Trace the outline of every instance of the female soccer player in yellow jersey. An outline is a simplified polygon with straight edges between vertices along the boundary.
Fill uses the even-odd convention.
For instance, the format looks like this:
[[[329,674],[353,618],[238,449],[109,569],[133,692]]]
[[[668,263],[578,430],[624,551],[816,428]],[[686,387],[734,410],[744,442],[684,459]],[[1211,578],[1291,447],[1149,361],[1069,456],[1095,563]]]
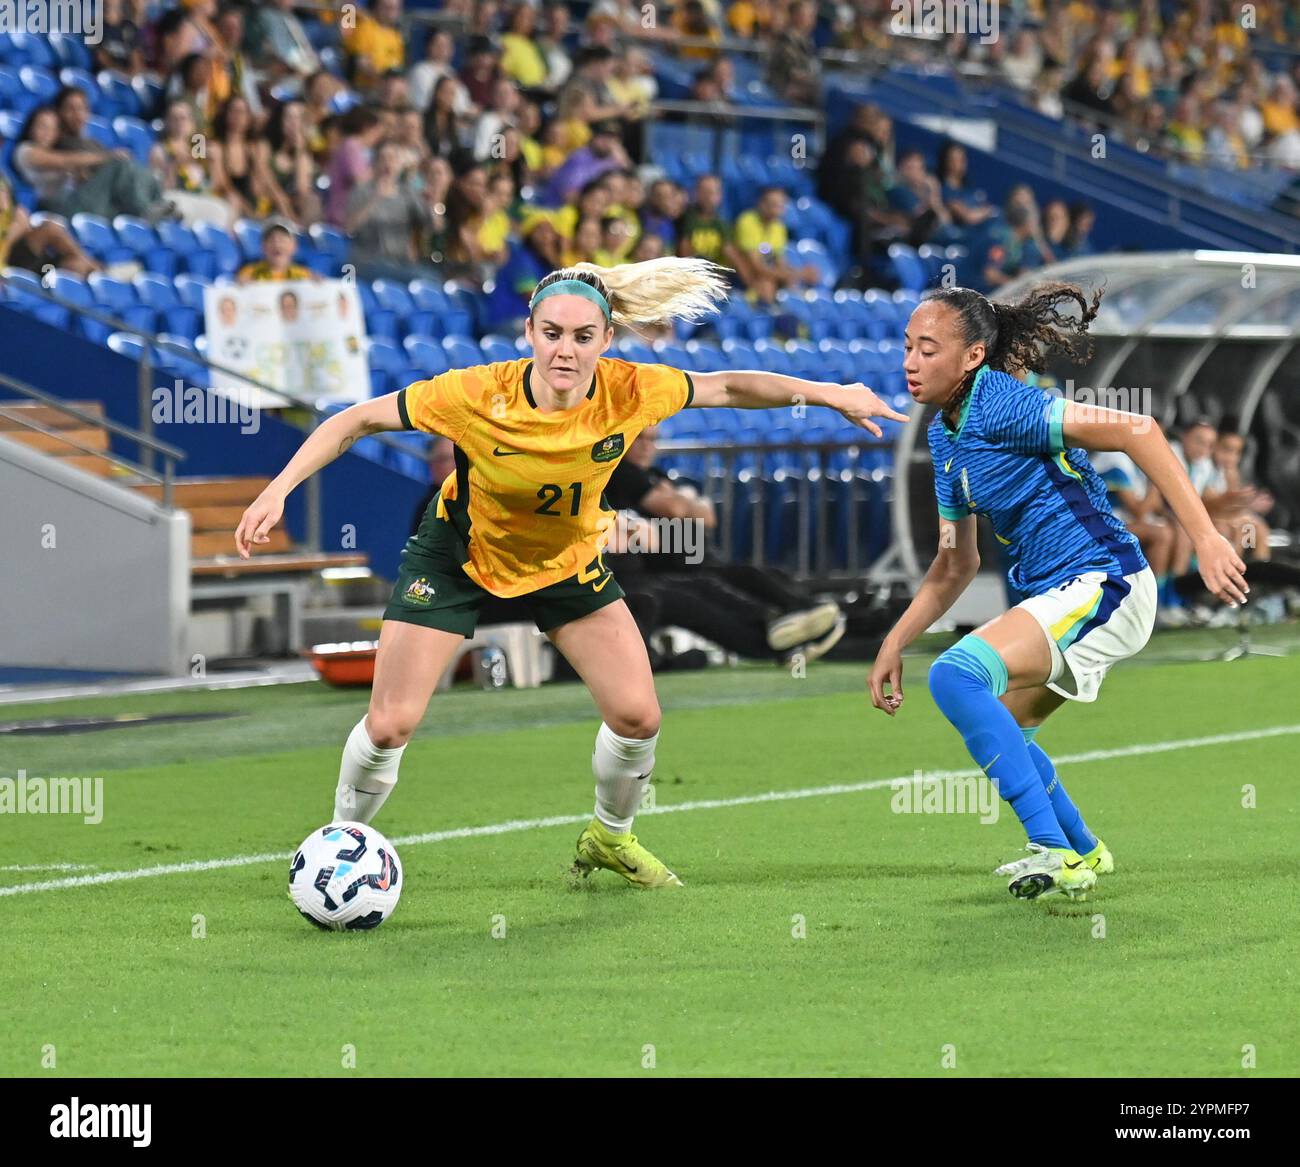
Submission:
[[[601,559],[607,525],[601,494],[617,462],[640,431],[685,407],[773,408],[798,403],[831,407],[879,437],[875,417],[905,420],[862,384],[843,386],[760,372],[693,373],[605,357],[616,324],[635,326],[681,318],[698,320],[726,296],[725,270],[699,259],[669,257],[607,269],[584,263],[546,275],[532,296],[526,334],[533,357],[450,372],[349,408],[323,422],[242,517],[234,538],[241,557],[269,537],[290,491],[366,435],[412,428],[445,435],[455,444],[455,466],[405,550],[381,630],[371,705],[346,742],[336,794],[335,819],[369,822],[396,785],[400,758],[462,639],[472,635],[484,596],[524,597],[534,619],[585,682],[602,716],[592,761],[596,782],[595,817],[579,838],[573,872],[581,877],[605,867],[639,888],[680,886],[680,879],[631,835],[631,825],[653,767],[661,717],[646,649],[620,589]]]

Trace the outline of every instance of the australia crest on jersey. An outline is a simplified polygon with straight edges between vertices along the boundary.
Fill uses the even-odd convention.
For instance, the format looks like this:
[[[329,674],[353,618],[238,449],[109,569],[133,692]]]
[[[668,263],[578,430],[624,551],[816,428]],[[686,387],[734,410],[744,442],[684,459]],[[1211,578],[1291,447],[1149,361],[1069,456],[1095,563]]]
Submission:
[[[593,446],[591,453],[594,462],[607,462],[617,460],[624,453],[624,437],[622,433],[617,433],[606,437],[596,442]]]

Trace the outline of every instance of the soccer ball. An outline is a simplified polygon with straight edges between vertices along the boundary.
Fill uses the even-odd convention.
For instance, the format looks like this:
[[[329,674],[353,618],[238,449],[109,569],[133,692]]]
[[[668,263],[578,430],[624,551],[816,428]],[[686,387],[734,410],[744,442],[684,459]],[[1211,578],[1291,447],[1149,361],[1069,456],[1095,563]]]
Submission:
[[[374,929],[392,914],[400,897],[400,866],[394,846],[372,826],[355,822],[338,822],[313,831],[296,852],[291,863],[288,884],[289,898],[304,917],[322,929],[339,931]]]

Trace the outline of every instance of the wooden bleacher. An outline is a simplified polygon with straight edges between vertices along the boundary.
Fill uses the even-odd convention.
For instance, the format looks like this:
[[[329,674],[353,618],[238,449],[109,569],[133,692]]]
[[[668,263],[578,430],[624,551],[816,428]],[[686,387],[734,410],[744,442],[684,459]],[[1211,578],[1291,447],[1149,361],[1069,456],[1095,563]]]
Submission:
[[[281,614],[289,623],[290,648],[300,648],[301,600],[311,574],[329,568],[365,566],[369,559],[362,553],[313,552],[298,548],[282,525],[271,531],[268,543],[253,546],[249,560],[239,558],[232,537],[244,510],[270,482],[262,477],[174,478],[172,493],[173,505],[190,513],[192,591],[196,598],[225,598],[272,594],[282,603]],[[92,451],[109,451],[109,432],[49,405],[26,402],[0,403],[0,436],[21,443],[99,477],[111,478],[150,498],[162,501],[163,485],[137,482],[128,469]],[[103,403],[92,401],[68,402],[86,414],[103,417]]]

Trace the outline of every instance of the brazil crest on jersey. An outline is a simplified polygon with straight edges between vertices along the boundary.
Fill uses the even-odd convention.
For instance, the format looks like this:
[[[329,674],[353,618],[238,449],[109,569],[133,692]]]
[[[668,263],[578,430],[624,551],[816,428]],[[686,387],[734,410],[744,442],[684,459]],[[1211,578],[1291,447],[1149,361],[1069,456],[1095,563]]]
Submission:
[[[612,513],[603,501],[603,491],[617,463],[640,432],[690,404],[694,390],[689,374],[666,366],[639,364],[602,356],[586,395],[571,409],[546,414],[538,410],[531,387],[532,361],[525,359],[455,370],[409,386],[398,394],[399,411],[406,427],[439,434],[454,442],[456,471],[446,478],[437,501],[438,514],[452,522],[469,548],[465,574],[486,590],[499,597],[521,596],[573,576],[598,558]]]
[[[1064,400],[983,365],[964,403],[955,431],[939,413],[927,427],[938,506],[941,516],[954,521],[973,513],[986,515],[1012,560],[1009,581],[1020,594],[1036,595],[1088,571],[1127,576],[1148,566],[1137,541],[1110,509],[1105,484],[1082,449],[1066,449],[1063,434]]]

